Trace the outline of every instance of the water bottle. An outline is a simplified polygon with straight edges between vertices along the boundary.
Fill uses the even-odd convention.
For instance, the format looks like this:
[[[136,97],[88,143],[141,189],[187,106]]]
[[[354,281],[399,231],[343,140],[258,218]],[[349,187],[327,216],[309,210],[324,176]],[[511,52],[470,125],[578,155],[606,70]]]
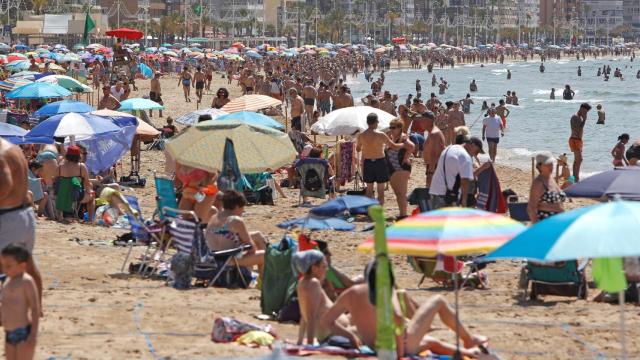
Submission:
[[[89,220],[89,216],[88,212],[84,212],[83,216],[83,220],[84,222],[88,222]]]

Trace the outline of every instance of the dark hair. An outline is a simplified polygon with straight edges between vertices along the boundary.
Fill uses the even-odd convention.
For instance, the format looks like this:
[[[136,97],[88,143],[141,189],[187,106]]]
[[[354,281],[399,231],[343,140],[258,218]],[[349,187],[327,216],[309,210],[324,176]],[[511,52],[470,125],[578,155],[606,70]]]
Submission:
[[[625,133],[621,134],[618,138],[619,142],[620,141],[624,139],[629,140],[630,138],[629,134]]]
[[[378,117],[378,115],[374,113],[371,113],[367,115],[367,119],[366,120],[368,125],[372,125],[379,122]]]
[[[580,108],[583,108],[587,110],[591,110],[592,107],[588,103],[584,102],[586,103],[582,103],[580,106]]]
[[[31,255],[28,249],[22,244],[16,243],[12,243],[7,246],[2,250],[1,254],[2,256],[14,258],[18,263],[26,263]]]
[[[223,208],[229,210],[233,210],[239,207],[244,207],[247,203],[245,198],[243,194],[237,191],[233,190],[225,190],[222,199]]]
[[[322,154],[322,150],[314,147],[309,152],[308,157],[313,158],[320,158]]]
[[[67,154],[69,153],[65,154],[65,159],[68,161],[72,162],[79,163],[80,159],[80,154]]]
[[[29,169],[34,170],[36,170],[42,168],[43,165],[41,164],[37,161],[32,161],[30,162],[29,163]]]

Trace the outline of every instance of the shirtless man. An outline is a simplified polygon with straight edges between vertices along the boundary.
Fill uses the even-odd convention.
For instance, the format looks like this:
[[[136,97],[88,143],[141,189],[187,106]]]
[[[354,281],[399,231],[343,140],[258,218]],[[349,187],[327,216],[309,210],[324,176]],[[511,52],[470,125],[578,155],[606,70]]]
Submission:
[[[161,105],[164,105],[161,97],[162,93],[160,80],[161,73],[156,71],[153,78],[150,82],[150,86],[149,99]],[[149,117],[152,118],[152,111],[153,110],[149,109]],[[159,117],[162,118],[162,110],[159,110]]]
[[[363,180],[366,184],[366,196],[373,198],[374,184],[377,184],[377,197],[380,205],[384,205],[384,193],[386,184],[389,180],[389,172],[385,156],[385,146],[398,150],[402,148],[404,144],[399,144],[393,143],[387,135],[377,129],[378,125],[378,116],[374,113],[367,115],[367,121],[368,129],[357,135],[357,145],[356,150],[362,153]]]
[[[313,85],[313,79],[307,79],[304,87],[302,90],[302,97],[304,102],[305,112],[305,123],[310,124],[313,122],[312,119],[313,114],[317,95],[318,95],[316,90]]]
[[[302,117],[304,114],[304,101],[302,97],[298,95],[296,88],[291,88],[289,91],[291,102],[291,123],[292,129],[304,132],[304,125]]]
[[[205,89],[209,91],[212,89],[210,88],[213,76],[213,68],[212,64],[208,63],[205,66],[205,74],[206,80]]]
[[[27,161],[19,147],[5,140],[0,137],[0,185],[0,230],[0,250],[13,243],[23,244],[32,254],[35,241],[35,233],[36,223],[34,211],[28,202],[28,166]],[[40,300],[42,299],[42,279],[31,255],[27,262],[27,273],[32,276],[36,283]]]
[[[205,74],[201,71],[201,67],[197,65],[196,70],[194,74],[194,86],[196,90],[196,95],[198,99],[197,102],[200,103],[202,102],[202,97],[206,79]]]
[[[570,120],[571,134],[569,141],[569,146],[574,155],[573,170],[573,175],[575,179],[575,183],[579,181],[579,176],[581,164],[582,163],[583,137],[584,126],[587,119],[587,113],[590,111],[591,107],[588,103],[583,103],[576,114],[572,116]]]
[[[251,70],[247,70],[247,72],[246,76],[242,81],[242,82],[245,92],[246,95],[253,94],[255,90],[256,92],[256,81]]]
[[[507,118],[510,114],[510,110],[506,107],[505,102],[505,100],[501,99],[500,101],[499,99],[499,104],[496,108],[496,113],[501,119],[503,124],[503,128],[505,128],[506,130],[507,124]]]
[[[396,334],[397,358],[416,355],[428,350],[438,354],[453,355],[457,347],[426,335],[432,330],[433,321],[437,315],[442,323],[453,331],[458,331],[462,344],[459,350],[462,356],[469,357],[474,359],[493,358],[489,355],[483,357],[479,346],[486,345],[488,338],[478,335],[472,335],[466,327],[456,320],[455,312],[441,295],[436,295],[420,306],[404,292],[392,291],[392,304],[394,316],[394,321],[396,325],[403,323],[404,334]],[[321,318],[321,325],[329,329],[332,334],[345,337],[350,341],[353,347],[358,348],[363,344],[375,349],[377,333],[375,274],[375,261],[367,266],[365,284],[361,284],[350,287],[338,298],[336,302]],[[338,319],[343,315],[349,313],[349,322],[352,327],[346,327]],[[399,304],[401,300],[404,304],[404,308]]]
[[[184,96],[186,102],[191,102],[190,95],[190,91],[192,78],[192,74],[189,71],[189,70],[188,66],[185,66],[182,72],[179,77],[179,81],[178,86],[182,85]]]
[[[430,98],[426,103],[427,108],[432,112],[436,112],[437,110],[441,105],[441,104],[440,100],[436,97],[435,93],[431,93]]]
[[[435,116],[432,112],[427,110],[420,114],[419,119],[423,125],[426,134],[427,134],[424,146],[423,155],[426,171],[426,188],[430,187],[432,177],[435,171],[441,154],[445,147],[445,137],[441,130],[435,125]]]
[[[379,108],[384,111],[391,114],[392,115],[397,116],[396,110],[396,106],[393,100],[389,91],[385,91],[384,94],[383,98],[380,102]]]
[[[446,138],[447,144],[453,144],[455,141],[455,128],[460,126],[464,126],[466,125],[464,117],[464,113],[460,109],[460,102],[454,102],[452,109],[448,113],[448,127],[446,133]]]
[[[331,111],[331,94],[328,88],[325,84],[321,82],[320,86],[317,93],[318,105],[322,116],[324,116]]]
[[[332,95],[332,98],[334,106],[334,110],[353,106],[353,99],[351,95],[347,91],[347,86],[343,84],[338,90],[336,94]]]

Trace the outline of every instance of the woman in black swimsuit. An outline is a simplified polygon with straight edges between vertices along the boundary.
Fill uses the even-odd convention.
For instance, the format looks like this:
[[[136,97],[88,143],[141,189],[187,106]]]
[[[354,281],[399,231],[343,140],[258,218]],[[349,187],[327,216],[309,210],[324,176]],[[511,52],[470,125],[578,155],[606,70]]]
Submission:
[[[394,143],[404,143],[404,147],[399,150],[395,150],[387,148],[385,154],[390,176],[390,184],[395,194],[398,203],[399,211],[398,220],[407,216],[407,200],[408,184],[411,172],[411,166],[410,157],[414,150],[415,146],[403,131],[403,122],[396,118],[390,122],[389,130],[387,134]]]
[[[566,198],[566,196],[554,179],[553,174],[554,160],[552,154],[548,152],[541,152],[536,157],[536,167],[539,173],[532,183],[527,211],[532,224],[564,211],[563,203]]]
[[[214,97],[212,103],[211,107],[215,109],[220,109],[230,101],[229,96],[229,94],[226,88],[219,88],[216,94],[216,97]]]

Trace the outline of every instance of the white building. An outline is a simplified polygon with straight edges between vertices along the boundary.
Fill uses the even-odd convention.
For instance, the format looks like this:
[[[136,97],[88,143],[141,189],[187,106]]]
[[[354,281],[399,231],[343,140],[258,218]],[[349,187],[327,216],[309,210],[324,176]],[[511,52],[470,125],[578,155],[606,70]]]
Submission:
[[[582,5],[584,10],[586,37],[587,41],[593,42],[597,39],[601,40],[609,37],[609,32],[619,26],[623,25],[624,21],[624,13],[623,0],[583,0]]]
[[[518,0],[518,7],[517,14],[519,25],[530,28],[537,27],[539,24],[540,0]]]
[[[623,18],[624,23],[633,27],[636,31],[640,31],[640,0],[623,0],[623,9],[624,13]]]

